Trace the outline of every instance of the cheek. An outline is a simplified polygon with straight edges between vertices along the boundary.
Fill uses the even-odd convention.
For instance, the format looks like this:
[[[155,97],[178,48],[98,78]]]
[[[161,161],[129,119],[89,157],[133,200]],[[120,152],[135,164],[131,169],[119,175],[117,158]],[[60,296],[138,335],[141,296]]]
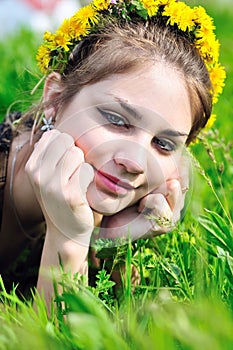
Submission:
[[[92,157],[97,157],[97,153],[101,152],[100,151],[101,145],[103,143],[103,139],[100,132],[88,132],[82,135],[81,135],[75,139],[75,145],[81,149],[84,153],[85,159],[88,163],[88,160]]]
[[[102,128],[96,129],[82,135],[75,141],[75,145],[80,148],[81,148],[84,153],[85,161],[91,164],[95,164],[96,166],[101,167],[106,163],[112,160],[113,156],[117,149],[122,149],[122,140],[115,136],[115,134],[108,132]]]
[[[76,146],[87,152],[93,148],[96,145],[100,144],[102,141],[103,132],[102,128],[96,120],[92,116],[93,112],[92,109],[85,111],[83,111],[72,113],[72,110],[68,109],[65,114],[56,121],[55,127],[61,132],[67,133],[73,137]]]
[[[88,153],[89,155],[90,149],[94,148],[93,147],[93,144],[90,142],[81,142],[83,141],[78,139],[76,140],[75,141],[75,146],[80,148],[83,151],[85,160],[87,161]]]

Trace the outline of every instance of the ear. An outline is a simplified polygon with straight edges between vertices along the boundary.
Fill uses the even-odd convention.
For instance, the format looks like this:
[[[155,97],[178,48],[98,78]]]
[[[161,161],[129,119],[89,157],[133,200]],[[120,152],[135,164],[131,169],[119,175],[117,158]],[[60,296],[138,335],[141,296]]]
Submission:
[[[44,85],[43,94],[43,103],[44,105],[49,107],[45,107],[44,112],[46,119],[48,119],[52,116],[53,117],[56,115],[57,111],[57,106],[52,102],[62,93],[63,89],[63,86],[61,80],[61,76],[59,73],[53,72],[47,77]]]

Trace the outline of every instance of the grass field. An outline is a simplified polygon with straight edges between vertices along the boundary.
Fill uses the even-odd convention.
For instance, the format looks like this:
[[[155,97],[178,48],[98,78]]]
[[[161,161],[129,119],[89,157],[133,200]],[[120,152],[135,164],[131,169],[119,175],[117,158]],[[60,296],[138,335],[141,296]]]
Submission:
[[[34,308],[31,301],[23,301],[18,298],[14,290],[9,295],[5,290],[2,282],[0,296],[0,350],[49,349],[83,349],[87,350],[118,349],[140,349],[229,350],[233,349],[233,213],[233,152],[232,145],[233,115],[233,66],[232,62],[233,22],[233,10],[215,1],[194,1],[190,4],[205,4],[214,18],[222,48],[221,61],[226,68],[227,76],[224,92],[215,108],[217,119],[214,129],[207,133],[200,142],[190,148],[190,159],[193,171],[193,185],[184,219],[173,232],[150,240],[140,240],[114,252],[115,262],[123,259],[126,264],[126,278],[124,282],[122,294],[116,297],[113,291],[113,284],[104,268],[99,272],[96,287],[88,287],[75,276],[63,275],[63,280],[59,282],[63,288],[63,292],[59,294],[55,291],[57,309],[48,314],[42,298],[35,294]],[[39,97],[40,90],[35,97],[29,93],[38,81],[39,75],[34,59],[35,51],[40,39],[26,30],[22,31],[0,43],[1,64],[0,87],[0,115],[3,116],[8,108],[15,110],[25,110],[30,102]],[[141,282],[135,289],[130,282],[132,264],[136,266],[140,272]]]

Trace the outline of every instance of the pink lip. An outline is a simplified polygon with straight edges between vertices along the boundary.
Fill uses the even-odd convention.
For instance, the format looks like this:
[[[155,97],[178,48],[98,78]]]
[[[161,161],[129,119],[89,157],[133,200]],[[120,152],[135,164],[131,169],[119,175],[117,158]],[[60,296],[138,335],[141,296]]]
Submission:
[[[109,174],[97,170],[96,173],[96,182],[98,186],[102,188],[103,187],[110,191],[119,195],[119,194],[124,195],[129,191],[130,191],[134,189],[134,187],[125,181],[123,181]]]

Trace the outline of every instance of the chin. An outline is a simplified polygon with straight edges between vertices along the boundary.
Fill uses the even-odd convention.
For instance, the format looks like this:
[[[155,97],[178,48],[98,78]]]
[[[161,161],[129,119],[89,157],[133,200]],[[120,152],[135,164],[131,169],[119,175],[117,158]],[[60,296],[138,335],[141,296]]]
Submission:
[[[108,193],[101,191],[100,191],[94,186],[90,185],[87,191],[86,196],[88,202],[90,207],[95,211],[105,216],[110,216],[115,214],[119,212],[129,206],[133,203],[135,198],[133,193],[128,193],[128,195],[126,196],[121,196],[114,194]]]
[[[109,196],[101,196],[101,198],[98,197],[100,196],[95,196],[88,192],[87,195],[87,200],[91,209],[100,214],[101,214],[105,216],[110,216],[115,214],[119,212],[127,207],[131,204],[131,201],[127,198],[120,198],[116,197],[116,198]]]
[[[118,201],[108,200],[103,200],[100,202],[96,202],[93,200],[88,200],[89,206],[90,204],[91,209],[98,213],[103,215],[104,216],[109,216],[113,215],[117,213],[126,207],[126,206],[119,205]]]

